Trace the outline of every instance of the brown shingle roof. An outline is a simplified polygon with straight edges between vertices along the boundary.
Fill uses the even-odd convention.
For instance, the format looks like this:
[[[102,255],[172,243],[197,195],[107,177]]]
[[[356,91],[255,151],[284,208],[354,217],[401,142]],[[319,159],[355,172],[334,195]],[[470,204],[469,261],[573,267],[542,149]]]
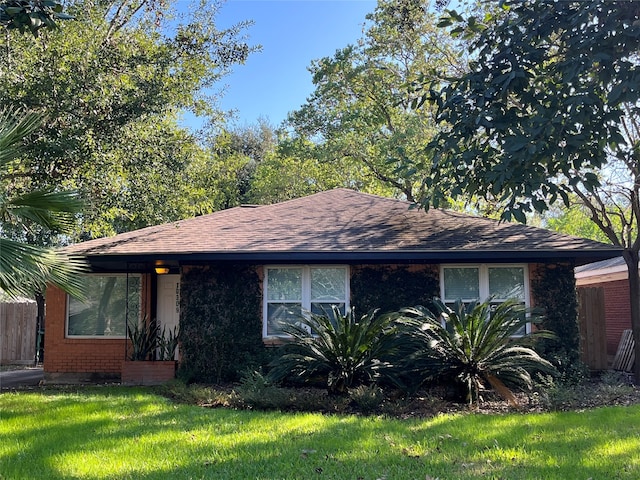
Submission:
[[[267,256],[277,253],[300,254],[354,254],[369,255],[398,253],[410,256],[419,253],[423,259],[430,255],[439,258],[469,257],[472,252],[487,255],[499,252],[512,254],[552,252],[555,257],[566,255],[568,259],[590,252],[590,259],[599,259],[621,254],[613,247],[589,240],[572,237],[525,225],[505,223],[450,211],[433,209],[426,212],[411,208],[407,202],[341,189],[336,189],[272,205],[233,208],[203,216],[85,242],[65,248],[65,252],[89,256],[153,256],[172,255],[182,257],[190,255],[213,257],[228,254],[263,254]]]

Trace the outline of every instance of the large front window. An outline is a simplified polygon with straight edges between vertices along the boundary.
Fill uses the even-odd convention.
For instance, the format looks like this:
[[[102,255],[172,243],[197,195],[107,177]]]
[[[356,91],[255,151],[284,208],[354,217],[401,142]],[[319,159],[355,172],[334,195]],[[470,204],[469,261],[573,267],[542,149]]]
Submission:
[[[67,337],[126,337],[126,323],[132,325],[139,322],[141,306],[141,275],[87,275],[82,277],[85,288],[86,296],[82,301],[69,296],[67,312]]]
[[[348,266],[274,266],[265,268],[264,317],[263,335],[267,337],[283,335],[282,328],[286,324],[299,322],[304,315],[308,312],[320,314],[324,312],[330,313],[332,304],[338,306],[344,315],[348,306]]]
[[[526,265],[478,265],[448,266],[444,265],[441,272],[441,295],[444,303],[450,306],[457,300],[461,300],[466,303],[473,301],[485,301],[490,298],[492,305],[497,305],[509,299],[518,301],[527,306],[529,305],[528,281],[528,273]]]

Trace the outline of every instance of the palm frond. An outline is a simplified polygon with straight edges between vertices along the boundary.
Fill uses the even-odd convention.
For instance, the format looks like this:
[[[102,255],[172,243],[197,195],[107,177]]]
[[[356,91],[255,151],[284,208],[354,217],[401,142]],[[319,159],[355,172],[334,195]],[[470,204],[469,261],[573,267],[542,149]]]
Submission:
[[[44,118],[42,115],[32,112],[23,112],[19,110],[4,109],[0,111],[0,168],[4,168],[9,163],[19,157],[23,152],[23,139],[31,135],[42,125]]]
[[[408,358],[407,365],[414,373],[422,376],[424,380],[455,378],[466,387],[469,401],[477,401],[483,383],[488,383],[509,401],[513,401],[508,387],[531,387],[531,371],[552,371],[554,367],[531,347],[535,338],[554,336],[550,332],[537,331],[524,334],[526,323],[539,321],[534,317],[529,316],[525,307],[515,300],[510,300],[494,307],[490,302],[464,304],[458,300],[451,309],[438,300],[434,300],[436,313],[420,308],[403,309],[400,314],[407,317],[406,323],[414,326],[410,334],[414,342],[420,345]]]
[[[18,221],[28,220],[48,229],[54,230],[58,229],[65,230],[72,226],[75,218],[74,214],[80,212],[83,206],[83,202],[79,198],[77,193],[73,191],[64,191],[60,192],[44,190],[36,190],[20,196],[5,200],[3,210]]]
[[[372,312],[357,319],[354,309],[343,315],[337,307],[333,307],[331,315],[310,314],[295,325],[285,325],[282,330],[292,337],[283,350],[283,355],[272,363],[269,375],[273,381],[280,381],[291,377],[303,380],[309,380],[316,376],[324,378],[329,390],[334,393],[345,393],[347,389],[360,384],[377,382],[380,378],[393,376],[394,363],[392,359],[397,347],[398,337],[395,333],[392,317]]]
[[[44,291],[48,283],[53,283],[61,288],[71,295],[80,298],[84,297],[84,289],[79,275],[88,270],[83,260],[67,256],[53,250],[0,238],[0,288],[12,297],[24,296],[29,297],[36,291]]]

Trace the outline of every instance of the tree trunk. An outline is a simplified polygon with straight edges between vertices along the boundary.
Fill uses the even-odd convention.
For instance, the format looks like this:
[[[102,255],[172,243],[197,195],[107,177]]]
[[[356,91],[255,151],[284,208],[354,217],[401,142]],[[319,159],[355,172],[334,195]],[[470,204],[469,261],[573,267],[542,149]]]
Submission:
[[[640,385],[640,284],[639,259],[639,252],[631,249],[625,249],[623,255],[628,269],[630,300],[631,323],[635,347],[635,360],[634,369],[635,383]]]
[[[45,298],[43,292],[36,292],[35,297],[37,307],[36,330],[36,349],[34,362],[36,366],[44,361],[44,331],[45,327],[44,323],[45,317]]]

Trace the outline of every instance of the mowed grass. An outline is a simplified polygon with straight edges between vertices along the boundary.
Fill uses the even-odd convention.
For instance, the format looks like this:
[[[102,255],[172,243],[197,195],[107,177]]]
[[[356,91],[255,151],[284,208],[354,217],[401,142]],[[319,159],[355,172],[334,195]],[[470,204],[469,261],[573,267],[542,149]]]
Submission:
[[[507,479],[640,479],[640,407],[615,407],[572,413],[489,415],[460,414],[424,419],[400,420],[376,417],[338,416],[317,414],[239,411],[173,404],[149,390],[120,387],[93,387],[69,391],[0,393],[0,479],[229,479],[461,479],[484,478]]]

